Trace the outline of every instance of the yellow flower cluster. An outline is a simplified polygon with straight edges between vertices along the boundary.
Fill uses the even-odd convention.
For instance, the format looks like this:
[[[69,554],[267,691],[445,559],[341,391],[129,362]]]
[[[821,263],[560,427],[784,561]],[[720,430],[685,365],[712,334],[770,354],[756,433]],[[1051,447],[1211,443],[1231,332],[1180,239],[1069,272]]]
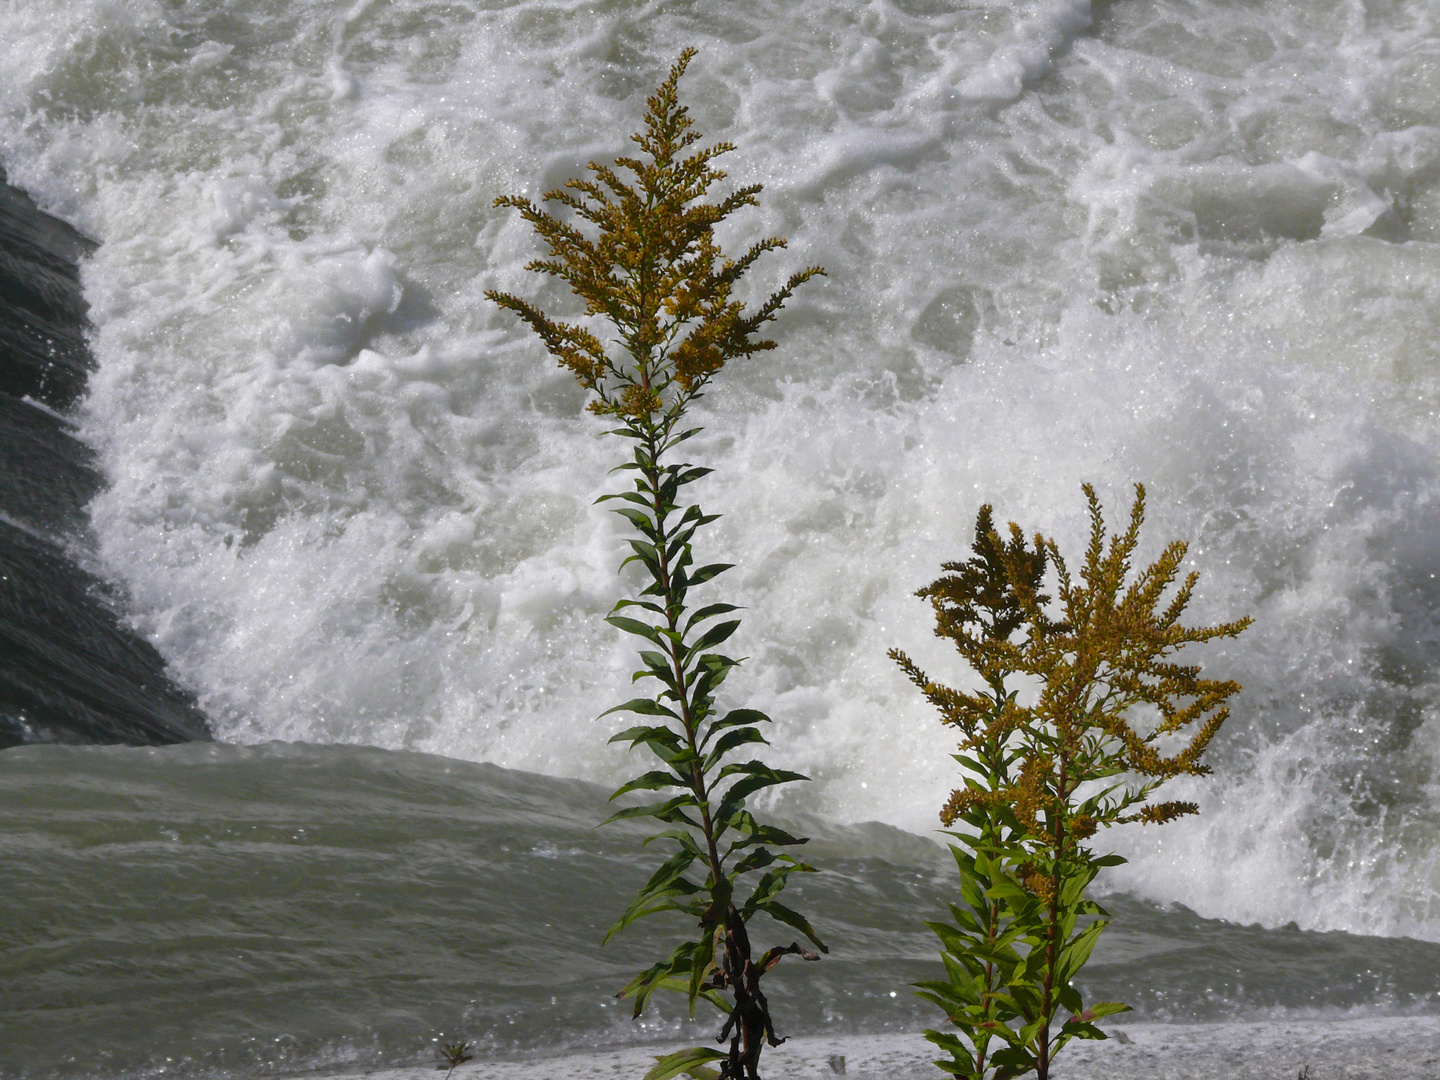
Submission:
[[[985,685],[986,691],[966,692],[934,682],[899,650],[891,654],[941,714],[942,722],[961,730],[960,755],[1001,747],[1014,754],[1019,767],[985,787],[972,780],[952,794],[939,815],[947,828],[977,807],[1013,816],[1029,848],[1053,863],[1074,857],[1099,828],[1130,821],[1159,825],[1199,810],[1190,802],[1146,803],[1157,787],[1172,776],[1208,773],[1201,756],[1228,716],[1227,700],[1241,688],[1235,682],[1202,678],[1198,665],[1177,664],[1173,656],[1184,645],[1237,636],[1251,620],[1188,628],[1179,623],[1198,579],[1194,572],[1178,581],[1187,550],[1184,542],[1171,543],[1153,564],[1133,574],[1132,561],[1144,515],[1145,490],[1138,484],[1127,530],[1110,536],[1094,489],[1085,485],[1092,529],[1080,576],[1073,577],[1054,542],[1037,534],[1031,544],[1013,522],[1004,538],[994,527],[989,506],[982,509],[977,522],[974,559],[944,565],[946,574],[918,593],[935,608],[938,635],[950,639]],[[1112,776],[1128,777],[1100,798],[1077,801],[1082,784]],[[1159,739],[1190,730],[1187,744],[1168,757],[1157,749]],[[1008,686],[1019,675],[1038,688],[1026,704]],[[1137,715],[1158,715],[1158,722],[1141,730],[1133,725]],[[1055,598],[1041,591],[1046,575],[1054,575]]]
[[[677,96],[677,84],[695,52],[687,48],[648,102],[643,131],[632,136],[644,158],[621,157],[611,166],[590,162],[588,178],[570,180],[541,199],[568,209],[571,220],[563,220],[522,196],[502,196],[494,205],[517,209],[549,247],[549,258],[532,261],[527,269],[561,278],[584,303],[585,317],[606,320],[618,333],[618,350],[610,351],[587,326],[553,319],[524,298],[492,289],[485,295],[527,322],[557,361],[598,397],[588,407],[595,413],[646,423],[655,413],[678,414],[728,360],[775,348],[775,342],[754,337],[802,283],[824,272],[812,266],[794,275],[751,314],[732,295],[734,287],[763,253],[786,247],[783,238],[773,237],[756,242],[738,259],[727,258],[714,239],[714,228],[737,209],[755,204],[761,185],[743,187],[714,203],[705,200],[711,186],[727,177],[711,163],[734,147],[726,141],[686,153],[700,138]]]

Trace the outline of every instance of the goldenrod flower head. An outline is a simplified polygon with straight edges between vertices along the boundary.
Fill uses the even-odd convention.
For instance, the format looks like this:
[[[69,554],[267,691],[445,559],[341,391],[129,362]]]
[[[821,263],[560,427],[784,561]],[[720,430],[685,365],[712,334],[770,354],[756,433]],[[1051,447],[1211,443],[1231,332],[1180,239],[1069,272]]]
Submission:
[[[701,138],[677,95],[678,83],[696,52],[687,48],[674,65],[666,81],[648,99],[643,131],[631,136],[641,155],[619,158],[611,165],[590,162],[587,178],[572,179],[541,197],[569,211],[565,221],[522,196],[502,196],[494,205],[516,208],[549,247],[549,257],[531,262],[528,269],[562,278],[583,302],[586,316],[605,319],[617,330],[616,349],[608,349],[587,326],[555,320],[521,297],[491,289],[485,295],[527,322],[557,361],[598,397],[588,408],[599,414],[644,423],[657,413],[678,413],[730,359],[775,348],[775,342],[755,338],[800,284],[824,271],[814,266],[795,274],[751,314],[730,293],[760,255],[786,245],[775,236],[755,243],[738,260],[726,257],[714,239],[714,228],[738,209],[755,204],[760,185],[745,186],[716,201],[705,201],[711,186],[727,177],[712,162],[734,148],[726,141],[691,151]]]

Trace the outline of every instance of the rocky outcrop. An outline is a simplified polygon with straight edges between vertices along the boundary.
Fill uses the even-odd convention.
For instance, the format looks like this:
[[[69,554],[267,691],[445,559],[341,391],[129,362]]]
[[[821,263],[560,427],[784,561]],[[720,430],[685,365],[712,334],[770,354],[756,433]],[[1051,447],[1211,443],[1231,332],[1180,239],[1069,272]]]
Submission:
[[[76,565],[70,553],[85,546],[87,523],[83,507],[102,484],[89,449],[74,436],[65,415],[83,392],[93,361],[86,343],[86,307],[79,282],[78,261],[95,248],[94,243],[63,222],[40,211],[24,192],[8,185],[0,169],[0,748],[30,742],[161,744],[210,738],[205,719],[192,698],[169,682],[160,655],[116,616],[119,598],[98,579]]]

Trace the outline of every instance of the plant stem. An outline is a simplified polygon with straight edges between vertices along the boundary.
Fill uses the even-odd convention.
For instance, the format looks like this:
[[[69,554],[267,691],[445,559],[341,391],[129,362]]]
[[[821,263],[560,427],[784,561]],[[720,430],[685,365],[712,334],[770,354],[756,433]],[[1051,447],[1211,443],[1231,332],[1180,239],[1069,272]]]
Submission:
[[[1070,793],[1067,789],[1067,775],[1069,763],[1068,737],[1061,735],[1056,807],[1054,813],[1052,865],[1050,879],[1052,893],[1048,907],[1046,933],[1046,962],[1043,982],[1042,1011],[1043,1023],[1039,1033],[1038,1044],[1037,1080],[1048,1080],[1050,1059],[1050,1031],[1054,1009],[1054,972],[1058,951],[1060,893],[1063,879],[1063,862],[1065,851],[1064,809],[1068,806]]]
[[[738,1019],[735,1043],[723,1074],[740,1080],[742,1067],[747,1077],[758,1079],[757,1064],[765,1023],[765,1012],[757,986],[751,986],[752,974],[748,935],[734,905],[725,894],[725,979],[736,1000],[731,1019]],[[699,748],[693,706],[685,678],[685,666],[678,637],[670,637],[667,651],[678,689],[678,704],[687,747],[696,757],[691,764],[692,787],[698,803],[712,882],[718,892],[725,877],[724,865],[720,857]],[[665,523],[669,513],[661,494],[662,474],[660,459],[669,424],[656,425],[646,424],[645,456],[640,468],[647,484],[656,524],[658,581],[665,599],[666,626],[673,633],[678,634],[681,607],[674,593]]]

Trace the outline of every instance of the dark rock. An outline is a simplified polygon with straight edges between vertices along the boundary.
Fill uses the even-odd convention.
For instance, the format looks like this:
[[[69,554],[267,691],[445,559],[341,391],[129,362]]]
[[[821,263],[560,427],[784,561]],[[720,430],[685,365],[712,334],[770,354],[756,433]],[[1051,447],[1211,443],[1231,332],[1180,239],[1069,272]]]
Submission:
[[[63,413],[79,399],[94,363],[85,339],[87,309],[81,290],[77,263],[97,246],[67,224],[40,211],[26,193],[7,185],[0,169],[0,748],[29,742],[159,744],[210,738],[205,719],[193,699],[168,681],[161,656],[117,617],[115,599],[100,580],[75,565],[67,550],[89,546],[84,505],[104,486],[89,448],[75,438]]]
[[[103,600],[103,583],[71,564],[55,546],[0,519],[0,664],[0,748],[29,742],[159,744],[210,738],[204,718],[192,700],[168,681],[161,656],[146,642],[123,625]]]
[[[79,284],[78,261],[98,246],[67,224],[40,211],[26,193],[9,185],[0,168],[0,391],[15,397],[31,396],[60,411],[71,406],[83,392],[93,361],[85,341],[87,308]]]

